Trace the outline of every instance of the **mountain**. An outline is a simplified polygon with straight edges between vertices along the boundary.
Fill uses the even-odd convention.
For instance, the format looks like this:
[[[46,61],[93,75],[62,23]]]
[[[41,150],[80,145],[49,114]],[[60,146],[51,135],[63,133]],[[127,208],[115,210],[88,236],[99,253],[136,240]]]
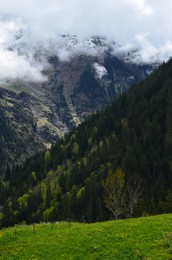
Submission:
[[[77,50],[81,45],[74,36],[62,35],[57,47],[54,42],[49,45],[47,50],[44,46],[38,46],[33,52],[34,60],[42,64],[43,69],[42,73],[45,79],[42,83],[33,81],[27,79],[9,80],[0,83],[0,115],[1,119],[0,138],[0,175],[4,174],[4,168],[8,165],[11,167],[14,163],[19,164],[29,157],[40,151],[50,148],[52,143],[55,143],[57,139],[62,137],[93,113],[102,108],[107,104],[115,97],[127,90],[133,84],[148,76],[154,68],[154,65],[136,64],[125,60],[125,57],[114,56],[110,50],[111,46],[103,39],[95,37],[82,43],[82,52]],[[22,41],[22,31],[20,35],[16,36],[17,42],[10,47],[11,52],[18,52],[19,55],[23,55],[29,47]],[[56,56],[57,48],[61,54]]]
[[[112,216],[104,206],[104,180],[109,176],[122,171],[126,187],[129,187],[129,192],[125,192],[126,202],[120,217],[128,217],[128,206],[131,200],[133,188],[136,180],[140,180],[142,191],[136,204],[134,204],[131,216],[136,216],[161,213],[172,212],[172,120],[171,116],[172,110],[172,59],[168,63],[163,64],[146,79],[130,88],[127,93],[125,92],[103,110],[98,112],[90,117],[53,146],[50,150],[37,155],[26,161],[22,167],[18,166],[11,171],[7,169],[5,176],[1,180],[0,198],[1,220],[1,225],[9,225],[25,221],[29,223],[43,221],[70,220],[91,222],[111,218]]]

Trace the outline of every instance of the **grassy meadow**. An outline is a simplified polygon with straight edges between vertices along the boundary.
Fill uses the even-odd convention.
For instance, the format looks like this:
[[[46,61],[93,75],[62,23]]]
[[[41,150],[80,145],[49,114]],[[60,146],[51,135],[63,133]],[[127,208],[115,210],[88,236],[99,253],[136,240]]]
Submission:
[[[168,260],[172,259],[172,214],[165,214],[156,216],[133,219],[113,221],[92,224],[70,223],[65,222],[55,223],[45,223],[27,226],[28,225],[18,225],[14,227],[0,230],[0,259],[21,259],[25,260],[38,259],[52,259],[56,260],[63,259],[110,259],[130,260],[141,259],[156,259]]]

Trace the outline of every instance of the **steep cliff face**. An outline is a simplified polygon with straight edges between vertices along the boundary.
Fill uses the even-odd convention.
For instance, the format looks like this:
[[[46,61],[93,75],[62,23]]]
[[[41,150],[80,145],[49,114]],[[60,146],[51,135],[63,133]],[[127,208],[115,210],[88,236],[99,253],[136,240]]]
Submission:
[[[49,100],[58,105],[59,111],[61,111],[64,116],[66,122],[65,110],[71,118],[68,122],[68,127],[78,124],[83,119],[90,114],[101,108],[109,102],[116,96],[125,91],[133,84],[146,77],[152,69],[152,65],[138,65],[125,62],[116,57],[107,54],[102,57],[81,55],[73,57],[69,62],[60,62],[57,57],[50,57],[48,61],[52,64],[52,68],[47,72],[48,80],[43,86],[45,90]],[[63,109],[60,109],[61,105]],[[61,119],[63,120],[63,115]]]
[[[22,162],[25,158],[30,156],[41,150],[48,148],[59,138],[76,126],[89,115],[102,108],[116,96],[125,91],[133,84],[146,77],[152,69],[152,65],[139,65],[127,63],[118,58],[107,53],[100,56],[76,55],[68,61],[61,61],[55,56],[49,56],[48,61],[49,65],[48,69],[43,72],[48,80],[41,84],[37,83],[20,81],[10,82],[5,84],[1,84],[0,89],[0,169],[2,175],[4,167],[8,164],[18,163]]]

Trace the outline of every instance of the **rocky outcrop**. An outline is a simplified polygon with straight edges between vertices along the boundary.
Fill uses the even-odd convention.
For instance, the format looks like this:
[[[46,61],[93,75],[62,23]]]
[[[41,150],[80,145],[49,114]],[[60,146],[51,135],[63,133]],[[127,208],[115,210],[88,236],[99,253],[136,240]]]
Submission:
[[[56,56],[52,56],[48,58],[49,68],[43,72],[47,77],[47,81],[42,84],[38,83],[16,81],[0,86],[0,172],[3,173],[4,166],[22,162],[27,157],[29,157],[39,151],[48,148],[61,137],[70,130],[75,127],[89,115],[102,108],[116,96],[125,91],[133,84],[146,77],[152,69],[152,66],[146,65],[139,65],[127,63],[107,53],[100,56],[75,55],[70,61],[60,62]]]

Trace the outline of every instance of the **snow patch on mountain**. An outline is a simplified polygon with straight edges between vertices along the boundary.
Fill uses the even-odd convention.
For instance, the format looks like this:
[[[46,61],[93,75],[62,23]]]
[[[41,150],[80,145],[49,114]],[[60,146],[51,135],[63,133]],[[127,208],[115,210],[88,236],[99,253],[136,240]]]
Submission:
[[[99,62],[104,55],[108,52],[124,61],[132,63],[149,63],[158,62],[158,59],[162,58],[160,54],[155,48],[151,47],[149,43],[142,36],[138,39],[142,45],[145,44],[147,52],[144,51],[144,48],[140,49],[134,49],[134,46],[129,45],[123,46],[117,45],[114,41],[98,36],[93,36],[89,38],[81,39],[75,35],[63,34],[45,36],[45,38],[38,39],[34,34],[31,28],[19,18],[0,17],[0,57],[1,61],[0,66],[0,81],[4,81],[8,79],[14,80],[15,79],[21,79],[29,81],[43,81],[47,79],[42,75],[42,71],[47,69],[51,65],[47,62],[50,56],[57,56],[60,62],[70,61],[75,56],[79,56],[81,55],[98,57]],[[100,79],[108,73],[104,67],[98,63],[94,63],[93,67],[98,78]],[[169,43],[166,49],[170,50],[171,52],[172,48]],[[162,52],[164,50],[158,50]]]

